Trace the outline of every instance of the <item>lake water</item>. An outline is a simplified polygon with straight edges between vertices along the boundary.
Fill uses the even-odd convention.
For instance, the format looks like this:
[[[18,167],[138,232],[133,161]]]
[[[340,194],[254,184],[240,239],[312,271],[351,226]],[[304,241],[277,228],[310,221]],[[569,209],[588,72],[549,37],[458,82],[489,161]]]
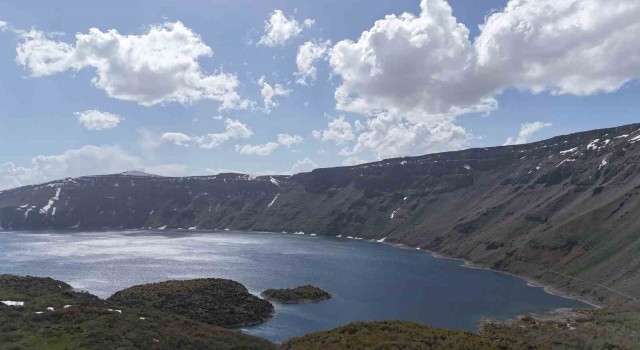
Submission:
[[[376,320],[395,319],[410,320],[434,326],[474,331],[481,317],[503,319],[527,312],[537,312],[560,307],[586,307],[581,302],[548,294],[541,288],[528,286],[524,280],[496,272],[465,268],[458,261],[433,258],[430,254],[412,249],[402,249],[384,244],[327,237],[266,233],[168,231],[103,231],[91,232],[0,233],[0,273],[52,277],[102,297],[107,297],[119,290],[138,284],[174,279],[212,277],[232,279],[241,282],[255,295],[268,288],[294,287],[305,284],[314,284],[330,292],[335,298],[318,304],[276,305],[276,317],[269,322],[242,331],[278,342],[310,332],[329,329],[356,320]]]

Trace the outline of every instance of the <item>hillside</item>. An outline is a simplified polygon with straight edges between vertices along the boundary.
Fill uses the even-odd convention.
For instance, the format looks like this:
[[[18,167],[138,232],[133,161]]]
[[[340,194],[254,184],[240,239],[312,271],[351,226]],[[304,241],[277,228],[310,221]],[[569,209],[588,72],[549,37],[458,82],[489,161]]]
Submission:
[[[640,123],[621,127],[577,133],[530,144],[476,149],[386,160],[357,166],[321,169],[290,176],[253,176],[237,174],[222,174],[214,176],[174,178],[124,174],[73,178],[0,192],[0,224],[5,230],[131,228],[185,228],[299,232],[359,237],[419,247],[527,277],[597,303],[638,301],[640,297],[640,240]]]

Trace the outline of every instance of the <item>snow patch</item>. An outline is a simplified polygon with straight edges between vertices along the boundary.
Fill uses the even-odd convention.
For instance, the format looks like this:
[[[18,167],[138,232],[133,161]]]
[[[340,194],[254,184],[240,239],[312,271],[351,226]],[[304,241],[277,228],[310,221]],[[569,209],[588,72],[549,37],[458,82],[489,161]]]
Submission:
[[[277,199],[279,195],[278,193],[268,205],[267,208],[271,207],[275,202]]]
[[[292,234],[297,235],[302,235],[306,234],[302,231],[297,231],[299,232],[295,232]]]
[[[600,169],[605,166],[607,165],[607,161],[606,156],[602,161],[598,168],[599,169]]]
[[[24,302],[20,301],[0,301],[0,303],[4,304],[8,306],[24,306]]]
[[[563,155],[568,153],[572,153],[578,150],[578,147],[576,147],[566,150],[558,152]]]
[[[396,213],[401,209],[399,208],[395,210],[394,210],[390,216],[391,220],[392,219],[394,218]]]
[[[383,237],[383,238],[376,240],[376,242],[383,243],[386,239],[388,237]]]
[[[46,205],[42,208],[39,211],[40,214],[44,214],[46,215],[51,208],[55,202],[59,200],[59,197],[61,192],[61,188],[57,186],[55,196],[50,199],[49,200],[47,205]]]
[[[167,225],[163,225],[165,226],[158,227],[158,230],[165,230],[167,227]]]

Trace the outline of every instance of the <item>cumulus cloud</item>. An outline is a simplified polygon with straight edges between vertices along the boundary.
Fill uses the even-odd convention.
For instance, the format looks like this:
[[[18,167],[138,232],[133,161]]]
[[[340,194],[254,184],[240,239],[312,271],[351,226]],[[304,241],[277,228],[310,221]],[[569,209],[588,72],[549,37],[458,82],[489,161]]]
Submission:
[[[235,149],[237,153],[245,155],[252,155],[265,156],[269,155],[278,148],[279,148],[280,144],[275,142],[267,142],[269,143],[254,145],[236,145]]]
[[[8,23],[4,21],[0,20],[0,32],[1,32],[5,31],[8,27]]]
[[[278,134],[277,141],[280,145],[287,146],[285,147],[291,148],[291,146],[302,143],[304,140],[300,135],[280,134]]]
[[[261,87],[261,93],[264,103],[263,109],[265,113],[270,113],[272,108],[280,105],[272,99],[275,97],[282,96],[288,96],[291,92],[291,90],[287,90],[280,84],[276,84],[272,86],[266,82],[265,78],[263,75],[258,81],[258,83]]]
[[[200,36],[179,22],[158,24],[150,27],[146,33],[138,35],[122,35],[115,28],[105,32],[93,27],[85,34],[77,33],[73,44],[55,40],[54,36],[35,30],[19,32],[23,42],[18,43],[16,61],[30,71],[31,77],[43,77],[70,70],[77,71],[87,68],[95,68],[96,76],[91,80],[94,86],[106,92],[108,96],[123,100],[136,102],[145,106],[171,102],[187,104],[203,100],[211,100],[220,101],[220,109],[247,108],[251,107],[251,102],[241,98],[236,90],[240,82],[235,75],[218,71],[208,75],[202,70],[198,61],[202,57],[209,57],[213,55],[213,50],[203,42]]]
[[[497,12],[488,17],[475,44],[478,60],[478,69],[486,80],[494,80],[501,89],[512,87],[537,93],[547,91],[556,94],[590,95],[598,93],[616,91],[629,81],[640,77],[640,47],[637,43],[637,35],[640,31],[640,2],[633,0],[606,1],[602,0],[511,0],[503,11]]]
[[[378,159],[403,156],[413,156],[428,153],[440,152],[460,149],[467,145],[470,135],[465,129],[450,122],[444,121],[437,123],[420,122],[414,123],[407,121],[395,114],[389,113],[383,113],[368,121],[367,130],[359,135],[356,143],[351,152],[342,152],[342,155],[351,155],[363,152],[368,150],[373,152]]]
[[[334,119],[330,120],[328,124],[328,128],[324,130],[314,130],[312,133],[313,137],[322,141],[332,141],[339,145],[352,141],[355,137],[354,133],[353,133],[351,124],[346,120],[344,116]]]
[[[288,40],[298,36],[304,28],[309,28],[316,22],[311,19],[306,19],[301,23],[296,20],[293,16],[289,18],[285,16],[282,10],[277,9],[272,12],[268,21],[265,21],[264,34],[260,39],[257,45],[263,45],[269,47],[284,46]]]
[[[188,147],[189,145],[193,144],[206,149],[211,149],[216,148],[228,141],[236,139],[248,139],[254,134],[246,125],[239,121],[227,118],[225,121],[225,130],[220,133],[213,133],[202,136],[193,136],[182,133],[174,132],[167,132],[162,134],[161,139],[164,142],[170,142],[180,146]]]
[[[330,39],[326,41],[309,41],[300,46],[296,58],[297,72],[295,72],[296,79],[296,83],[303,85],[307,85],[316,80],[317,76],[317,69],[315,66],[316,61],[326,59],[331,43]]]
[[[452,149],[466,145],[469,134],[456,124],[457,117],[463,114],[489,112],[497,107],[496,95],[513,88],[538,93],[585,95],[616,91],[632,80],[640,78],[640,46],[636,45],[636,33],[640,32],[640,2],[633,0],[621,0],[614,3],[601,0],[510,0],[505,8],[488,16],[478,37],[472,42],[466,27],[457,21],[446,0],[421,0],[419,14],[389,15],[378,21],[355,41],[345,40],[338,42],[329,52],[330,66],[341,81],[335,92],[336,107],[341,110],[367,115],[369,119],[352,152],[372,150],[377,156],[402,155],[404,149],[420,153]]]
[[[0,165],[0,189],[4,189],[39,183],[70,177],[115,173],[144,168],[145,164],[143,160],[138,157],[131,155],[116,147],[102,147],[91,145],[87,145],[81,148],[68,150],[61,154],[46,156],[42,155],[32,158],[29,166],[19,166],[10,162]],[[170,170],[175,171],[180,165],[173,164],[153,167],[148,168],[155,170]]]
[[[518,136],[515,138],[511,136],[508,137],[504,145],[508,145],[521,144],[528,142],[529,138],[535,133],[539,131],[544,128],[552,126],[552,123],[545,122],[535,121],[537,122],[525,123],[521,124],[521,127]]]
[[[486,96],[486,90],[474,81],[475,56],[468,29],[454,18],[450,7],[445,0],[423,0],[420,6],[422,11],[418,16],[407,12],[399,16],[389,15],[375,23],[372,28],[362,33],[357,41],[345,40],[338,42],[329,53],[329,60],[333,71],[343,80],[335,93],[338,109],[364,114],[370,114],[380,111],[385,111],[408,115],[414,122],[473,111],[486,111],[495,107],[495,101]]]
[[[89,130],[102,130],[109,129],[117,127],[123,118],[115,114],[93,109],[95,110],[88,110],[81,112],[75,112],[74,114],[82,125]]]
[[[319,165],[315,163],[312,159],[306,157],[300,160],[299,160],[292,166],[291,173],[295,174],[298,173],[304,172],[308,172],[319,167]]]

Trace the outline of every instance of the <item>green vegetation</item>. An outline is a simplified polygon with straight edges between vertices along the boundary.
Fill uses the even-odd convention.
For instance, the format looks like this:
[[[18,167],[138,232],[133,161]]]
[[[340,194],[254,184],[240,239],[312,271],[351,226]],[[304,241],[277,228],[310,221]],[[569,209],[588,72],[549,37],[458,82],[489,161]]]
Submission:
[[[264,322],[272,317],[274,313],[274,308],[272,304],[249,293],[243,285],[234,281],[222,279],[197,279],[185,281],[169,281],[158,283],[135,286],[116,293],[107,300],[112,303],[123,307],[158,310],[165,312],[183,316],[213,325],[231,328],[238,327],[256,325]]]
[[[307,285],[289,289],[268,289],[260,294],[266,299],[282,303],[294,304],[301,303],[318,302],[330,299],[331,295],[327,292],[317,287],[310,285]]]
[[[434,328],[404,321],[384,321],[382,322],[359,322],[346,325],[333,330],[309,334],[301,337],[291,339],[283,344],[279,349],[286,350],[328,350],[351,349],[398,349],[417,350],[436,349],[440,350],[455,349],[472,349],[476,350],[493,349],[531,349],[540,349],[535,346],[508,336],[494,337],[484,336],[466,332]]]
[[[239,332],[207,324],[183,317],[150,309],[144,310],[137,308],[120,308],[89,294],[72,292],[70,285],[50,279],[0,275],[0,300],[22,301],[25,307],[6,306],[0,303],[0,348],[9,350],[28,349],[66,350],[75,349],[168,349],[274,349],[275,345],[264,339],[244,335]]]
[[[236,324],[240,322],[250,322],[273,314],[273,305],[249,294],[244,286],[234,281],[218,279],[204,279],[188,281],[172,281],[133,287],[117,293],[106,301],[87,293],[76,292],[66,283],[47,278],[0,275],[0,301],[24,302],[24,305],[10,306],[0,303],[0,349],[14,350],[131,349],[178,349],[195,350],[218,349],[227,350],[276,349],[276,345],[267,340],[242,334],[238,331],[220,327],[214,324]],[[505,322],[488,322],[483,324],[479,334],[430,327],[404,321],[362,322],[353,323],[328,331],[314,333],[291,339],[280,346],[281,350],[384,349],[516,349],[594,349],[640,349],[640,306],[624,305],[600,309],[578,310],[567,309],[540,316],[528,316]],[[293,289],[274,290],[276,294],[283,293],[290,300],[300,300],[301,296],[329,294],[311,285]]]
[[[561,313],[534,317],[526,316],[518,320],[501,323],[487,323],[482,326],[482,334],[491,337],[514,337],[531,343],[543,348],[558,349],[640,349],[640,307],[627,305],[599,309],[579,310],[565,310]]]

